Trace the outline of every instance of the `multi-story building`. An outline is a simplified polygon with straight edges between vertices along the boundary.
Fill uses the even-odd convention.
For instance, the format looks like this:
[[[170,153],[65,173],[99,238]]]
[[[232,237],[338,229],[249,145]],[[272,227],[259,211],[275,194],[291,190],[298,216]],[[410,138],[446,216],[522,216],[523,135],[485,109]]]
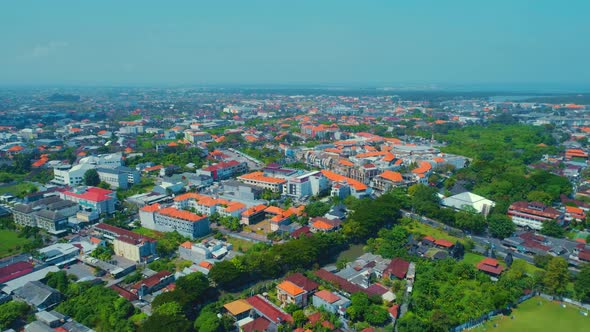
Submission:
[[[113,243],[115,255],[121,256],[127,259],[137,262],[146,262],[156,257],[156,246],[157,242],[155,239],[145,236],[117,227],[102,223],[94,226],[94,230]]]
[[[286,178],[286,182],[283,188],[283,194],[289,196],[300,198],[308,196],[317,195],[322,192],[329,189],[329,180],[319,171],[313,171],[300,175]]]
[[[13,214],[14,222],[19,225],[43,228],[49,232],[54,234],[66,232],[67,228],[68,218],[74,215],[80,210],[76,203],[61,199],[57,196],[50,196],[45,198],[38,200],[28,204],[16,204],[13,210]]]
[[[84,180],[84,175],[88,170],[96,168],[94,165],[85,163],[86,164],[79,164],[72,167],[69,166],[57,167],[54,168],[54,179],[51,181],[57,184],[65,186],[77,186],[83,184]]]
[[[193,130],[188,129],[184,131],[185,137],[185,139],[190,142],[194,144],[200,142],[210,142],[214,139],[212,137],[209,133]]]
[[[400,187],[405,186],[406,182],[403,178],[401,173],[389,170],[387,170],[372,179],[371,186],[374,191],[383,193],[387,191],[396,187]]]
[[[248,167],[246,162],[240,162],[235,160],[231,160],[226,162],[220,162],[216,164],[205,167],[197,171],[198,174],[207,175],[211,177],[214,181],[218,181],[228,179],[234,176],[234,175],[244,173],[248,171]]]
[[[543,223],[554,219],[558,224],[563,224],[564,220],[564,217],[562,213],[554,208],[548,207],[542,203],[536,202],[519,201],[511,204],[508,210],[508,215],[515,224],[522,227],[526,227],[537,230],[543,229],[542,228]]]
[[[162,208],[158,203],[141,208],[139,214],[141,223],[144,227],[158,231],[167,232],[177,231],[184,236],[191,238],[197,238],[205,235],[210,232],[209,223],[209,218],[204,215],[200,215],[187,211],[178,209],[174,207],[166,207]]]
[[[111,214],[115,212],[115,207],[117,200],[116,194],[113,191],[96,187],[79,187],[69,190],[64,190],[60,193],[60,197],[65,200],[71,201],[77,203],[83,210],[90,211],[95,211],[99,214],[105,213],[107,214]]]
[[[300,307],[303,307],[307,305],[307,292],[300,287],[289,281],[284,281],[276,286],[277,292],[277,299],[281,302],[281,306],[286,306],[290,304],[293,304]]]
[[[263,172],[251,172],[253,173],[246,174],[239,177],[237,179],[247,184],[254,185],[266,189],[268,189],[274,192],[283,192],[283,187],[287,181],[283,179],[265,176]]]
[[[134,169],[122,166],[112,168],[106,167],[100,167],[96,169],[98,173],[100,180],[104,182],[109,184],[113,189],[127,189],[129,186],[140,182],[140,172]]]

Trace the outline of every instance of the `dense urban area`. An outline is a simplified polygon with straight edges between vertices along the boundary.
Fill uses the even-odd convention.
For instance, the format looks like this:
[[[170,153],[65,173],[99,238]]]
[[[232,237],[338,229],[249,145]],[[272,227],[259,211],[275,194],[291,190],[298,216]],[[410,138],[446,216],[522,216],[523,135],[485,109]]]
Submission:
[[[493,330],[501,322],[571,331],[590,330],[590,171],[589,167],[590,99],[587,95],[512,95],[499,93],[417,92],[382,89],[115,88],[23,89],[0,90],[0,331],[247,331],[434,331]]]

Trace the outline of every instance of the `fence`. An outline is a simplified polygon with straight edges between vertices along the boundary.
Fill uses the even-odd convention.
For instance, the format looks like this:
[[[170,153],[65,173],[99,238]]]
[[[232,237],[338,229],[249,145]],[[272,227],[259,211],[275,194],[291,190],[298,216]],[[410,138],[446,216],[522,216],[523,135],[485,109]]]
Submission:
[[[501,313],[505,309],[497,309],[499,310],[494,310],[487,313],[483,315],[476,319],[471,320],[465,323],[450,329],[450,332],[459,332],[471,328],[480,324]],[[516,300],[516,304],[519,304],[537,295],[534,291],[528,294],[521,297]]]

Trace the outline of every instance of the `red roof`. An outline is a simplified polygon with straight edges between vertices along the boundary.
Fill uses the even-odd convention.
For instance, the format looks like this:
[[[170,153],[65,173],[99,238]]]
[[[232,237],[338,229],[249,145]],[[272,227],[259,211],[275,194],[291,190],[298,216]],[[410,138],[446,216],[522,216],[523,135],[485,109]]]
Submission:
[[[63,193],[64,195],[79,198],[88,201],[98,202],[113,199],[112,195],[113,191],[101,188],[95,187],[89,187],[82,193],[78,193],[70,191],[64,191]]]
[[[334,283],[347,293],[352,294],[359,292],[365,293],[369,296],[378,295],[370,292],[370,291],[350,282],[347,280],[324,269],[320,269],[315,272],[315,275],[327,282]]]
[[[104,223],[100,223],[95,226],[95,230],[96,229],[112,233],[116,236],[117,239],[127,243],[135,244],[139,244],[143,242],[156,242],[156,240],[150,237],[145,236],[131,231]]]
[[[0,283],[6,282],[33,271],[33,265],[28,262],[20,261],[22,262],[17,262],[0,268]]]
[[[310,292],[311,292],[315,290],[319,287],[319,284],[300,273],[295,273],[290,275],[285,278],[286,281],[289,281],[305,290],[305,291]]]
[[[590,251],[588,250],[584,250],[579,252],[578,257],[580,260],[589,261],[590,263]]]
[[[271,322],[265,318],[263,317],[259,317],[254,320],[246,324],[241,327],[241,330],[245,332],[255,332],[266,331],[266,330],[269,326]]]
[[[423,240],[427,240],[434,243],[437,240],[431,236],[427,235],[428,236],[424,236],[423,239]]]
[[[273,322],[278,324],[278,323],[286,321],[289,322],[293,322],[292,316],[286,313],[277,307],[270,303],[260,295],[255,295],[245,300],[258,312],[258,313]]]
[[[172,274],[172,273],[165,270],[163,270],[149,277],[138,282],[132,286],[132,289],[137,290],[143,285],[144,285],[149,288],[153,287],[160,283],[162,278],[166,278],[173,275]]]
[[[477,264],[477,269],[481,270],[482,271],[493,275],[498,276],[502,273],[504,268],[497,262],[497,260],[490,258],[484,258],[481,262]]]
[[[129,301],[134,301],[139,299],[137,295],[115,284],[109,287],[110,288],[117,292],[118,294]]]
[[[448,248],[452,247],[454,244],[450,241],[442,239],[437,239],[435,242],[436,245],[439,245]]]
[[[404,279],[406,275],[409,268],[410,263],[400,258],[394,258],[390,263],[386,269],[385,268],[384,274],[393,275],[397,278],[400,279]]]
[[[314,295],[328,303],[333,303],[341,299],[340,298],[340,297],[329,291],[325,290],[321,290],[317,292]]]
[[[397,318],[399,313],[399,307],[401,307],[397,304],[394,304],[393,306],[388,309],[388,311],[392,317]]]

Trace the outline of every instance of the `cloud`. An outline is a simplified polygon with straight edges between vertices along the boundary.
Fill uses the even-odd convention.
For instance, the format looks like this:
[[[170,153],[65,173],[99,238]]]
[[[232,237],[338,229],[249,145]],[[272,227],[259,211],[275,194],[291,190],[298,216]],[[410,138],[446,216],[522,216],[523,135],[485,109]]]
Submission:
[[[33,57],[31,58],[41,57],[45,57],[56,53],[58,50],[69,46],[69,43],[62,41],[52,41],[47,44],[43,45],[36,45],[27,55],[27,57]]]

